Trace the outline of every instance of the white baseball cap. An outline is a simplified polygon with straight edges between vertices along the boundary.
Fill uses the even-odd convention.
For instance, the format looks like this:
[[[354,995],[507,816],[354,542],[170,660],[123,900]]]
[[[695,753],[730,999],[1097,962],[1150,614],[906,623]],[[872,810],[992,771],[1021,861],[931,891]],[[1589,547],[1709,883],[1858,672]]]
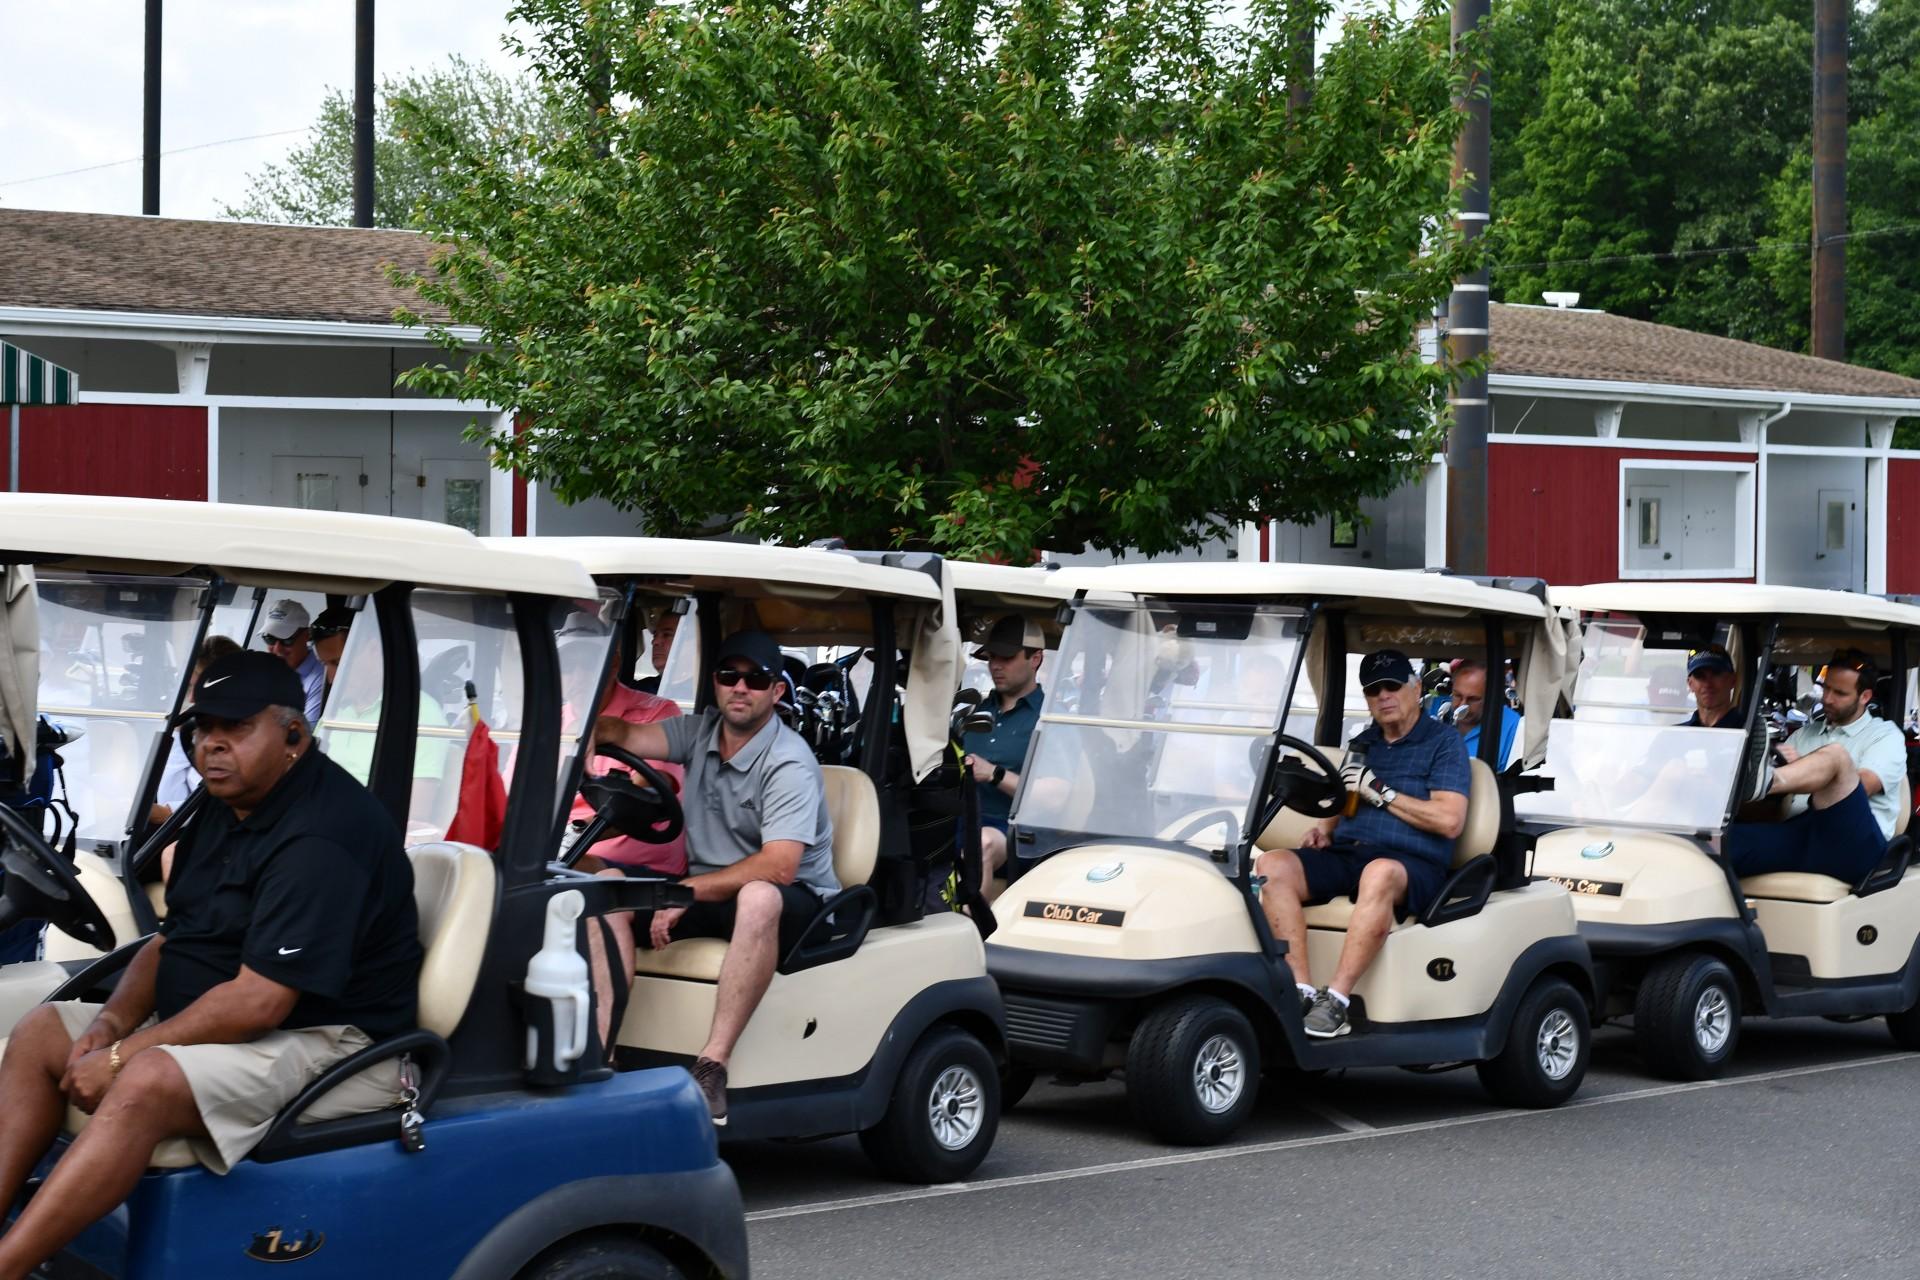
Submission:
[[[272,605],[259,632],[264,639],[277,640],[286,640],[301,630],[310,628],[312,618],[305,606],[293,599],[284,599]]]

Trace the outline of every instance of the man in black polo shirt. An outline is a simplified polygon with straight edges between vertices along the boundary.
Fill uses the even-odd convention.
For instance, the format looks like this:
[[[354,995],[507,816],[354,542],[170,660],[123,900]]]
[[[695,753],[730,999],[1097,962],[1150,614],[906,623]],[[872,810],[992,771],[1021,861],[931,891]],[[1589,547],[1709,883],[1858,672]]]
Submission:
[[[18,1024],[0,1062],[0,1203],[11,1203],[60,1130],[69,1102],[93,1116],[0,1243],[0,1280],[25,1274],[130,1194],[160,1141],[184,1137],[207,1167],[224,1174],[253,1148],[280,1110],[314,1077],[349,1054],[414,1025],[421,957],[410,865],[393,822],[367,791],[312,746],[298,676],[272,655],[248,651],[217,660],[203,672],[183,721],[192,724],[192,756],[213,800],[180,843],[167,888],[168,918],[128,967],[105,1007],[70,1001],[40,1006]],[[398,1065],[389,1061],[360,1074],[307,1113],[317,1120],[381,1109],[398,1102]]]

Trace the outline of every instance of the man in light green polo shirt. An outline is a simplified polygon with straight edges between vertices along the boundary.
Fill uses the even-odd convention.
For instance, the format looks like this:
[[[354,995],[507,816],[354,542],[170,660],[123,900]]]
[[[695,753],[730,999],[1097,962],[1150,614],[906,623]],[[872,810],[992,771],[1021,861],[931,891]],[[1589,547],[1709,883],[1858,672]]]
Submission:
[[[1841,744],[1855,763],[1872,811],[1884,837],[1891,839],[1895,829],[1901,781],[1906,777],[1907,761],[1904,735],[1896,725],[1869,712],[1879,671],[1869,658],[1855,649],[1838,652],[1825,668],[1820,696],[1825,719],[1813,721],[1792,735],[1779,751],[1789,763],[1829,745]],[[1809,801],[1808,795],[1794,795],[1789,812],[1790,816],[1806,811]]]

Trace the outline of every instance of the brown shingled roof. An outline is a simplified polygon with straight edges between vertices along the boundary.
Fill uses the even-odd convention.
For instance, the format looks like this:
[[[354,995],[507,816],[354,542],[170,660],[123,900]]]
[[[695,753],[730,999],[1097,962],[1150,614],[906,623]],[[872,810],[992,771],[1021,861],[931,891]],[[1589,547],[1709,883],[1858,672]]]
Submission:
[[[415,270],[426,265],[432,245],[424,236],[408,231],[290,226],[0,208],[0,305],[209,316],[277,318],[334,322],[391,323],[393,309],[412,300],[387,282],[383,268],[389,262]]]
[[[1920,399],[1920,380],[1755,344],[1599,312],[1494,303],[1490,321],[1491,373],[1768,391]]]

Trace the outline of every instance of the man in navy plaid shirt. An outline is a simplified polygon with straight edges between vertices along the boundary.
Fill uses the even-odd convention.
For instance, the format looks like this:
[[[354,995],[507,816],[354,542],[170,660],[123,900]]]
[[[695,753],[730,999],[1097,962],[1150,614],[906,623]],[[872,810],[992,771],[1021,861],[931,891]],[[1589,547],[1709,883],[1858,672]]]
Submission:
[[[1303,998],[1306,1034],[1323,1039],[1347,1033],[1349,994],[1378,954],[1399,910],[1415,915],[1430,903],[1449,874],[1454,842],[1464,827],[1471,782],[1469,759],[1459,734],[1422,713],[1419,687],[1407,656],[1396,650],[1380,650],[1362,660],[1359,676],[1373,723],[1354,738],[1341,776],[1362,801],[1353,817],[1324,820],[1308,831],[1300,849],[1270,851],[1257,859],[1256,873],[1264,877],[1262,904],[1274,934],[1288,943],[1288,959]],[[1310,978],[1304,904],[1351,896],[1355,904],[1335,974],[1328,985],[1316,988]]]

